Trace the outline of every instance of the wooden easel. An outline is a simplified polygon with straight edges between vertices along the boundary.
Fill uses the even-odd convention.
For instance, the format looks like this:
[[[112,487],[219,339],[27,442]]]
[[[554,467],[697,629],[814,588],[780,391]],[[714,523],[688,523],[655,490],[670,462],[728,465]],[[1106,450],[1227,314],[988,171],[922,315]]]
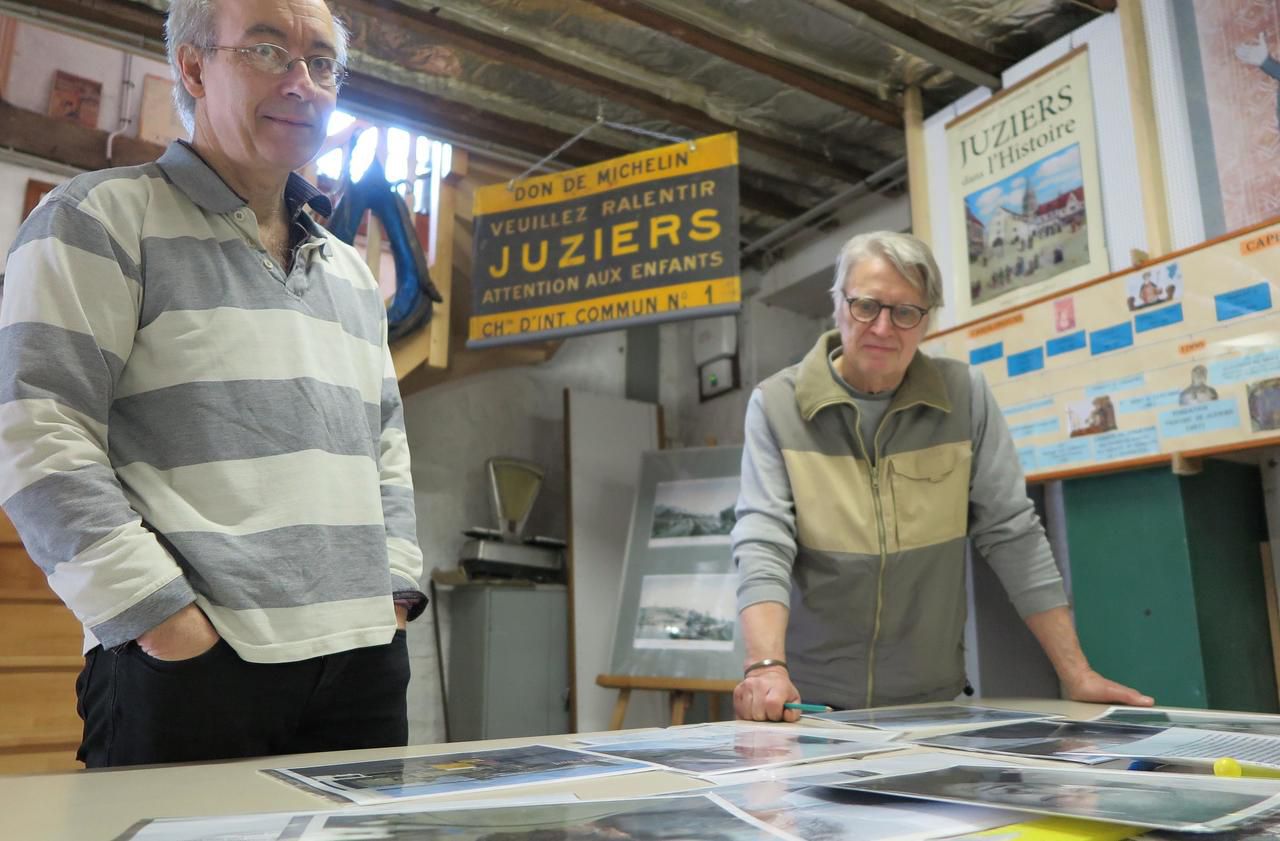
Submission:
[[[619,695],[614,708],[609,729],[617,730],[622,728],[632,689],[670,692],[671,722],[672,726],[684,724],[685,716],[696,692],[709,692],[710,713],[713,722],[721,719],[720,693],[732,693],[737,684],[735,680],[677,678],[602,674],[597,677],[596,682],[601,687],[619,689]]]

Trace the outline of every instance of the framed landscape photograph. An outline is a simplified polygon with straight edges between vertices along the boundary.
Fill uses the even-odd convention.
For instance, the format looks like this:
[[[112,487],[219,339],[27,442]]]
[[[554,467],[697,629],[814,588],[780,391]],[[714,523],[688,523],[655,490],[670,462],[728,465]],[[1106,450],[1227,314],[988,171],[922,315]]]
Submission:
[[[740,677],[742,646],[737,634],[737,576],[732,562],[730,544],[739,485],[742,447],[714,447],[644,452],[627,543],[610,670],[616,675],[726,679]]]

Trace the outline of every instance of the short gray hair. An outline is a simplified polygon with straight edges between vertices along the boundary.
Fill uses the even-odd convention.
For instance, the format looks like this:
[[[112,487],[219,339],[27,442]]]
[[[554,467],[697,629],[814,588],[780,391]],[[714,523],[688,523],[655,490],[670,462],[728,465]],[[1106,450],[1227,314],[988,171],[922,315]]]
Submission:
[[[178,57],[179,47],[189,44],[201,49],[207,49],[216,45],[218,32],[216,13],[218,0],[170,0],[165,26],[167,56],[175,82],[173,96],[178,114],[189,135],[194,132],[196,100],[186,89],[182,82]],[[336,59],[346,66],[350,38],[348,29],[337,16],[333,14]]]
[[[831,291],[833,302],[837,309],[845,300],[844,286],[859,261],[874,257],[883,258],[922,294],[929,310],[939,306],[944,302],[939,269],[928,245],[913,235],[888,231],[878,231],[856,235],[848,240],[840,250]]]

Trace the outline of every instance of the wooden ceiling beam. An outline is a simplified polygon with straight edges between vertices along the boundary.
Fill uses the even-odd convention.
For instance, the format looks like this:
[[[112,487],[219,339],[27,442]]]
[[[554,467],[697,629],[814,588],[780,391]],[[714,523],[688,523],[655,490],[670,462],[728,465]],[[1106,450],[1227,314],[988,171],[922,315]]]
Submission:
[[[87,171],[104,169],[110,166],[127,166],[151,162],[159,158],[166,147],[127,136],[118,136],[112,143],[112,159],[106,157],[108,132],[71,121],[59,119],[21,108],[0,100],[0,146],[30,155]]]
[[[992,76],[998,77],[1010,64],[993,53],[929,26],[920,20],[897,10],[881,0],[837,0],[843,5],[886,27],[901,33],[911,40],[916,41]]]
[[[854,86],[744,47],[720,36],[632,0],[587,0],[597,6],[633,22],[662,33],[702,50],[889,126],[899,128],[903,127],[903,119],[898,107]]]
[[[442,17],[431,10],[408,5],[398,0],[335,0],[337,10],[347,9],[411,31],[430,40],[445,39],[450,45],[487,59],[505,64],[657,117],[669,122],[710,134],[736,131],[743,146],[769,157],[849,183],[860,182],[869,172],[860,161],[847,156],[831,154],[816,145],[798,146],[761,133],[723,122],[696,108],[669,100],[650,90],[613,80],[574,64],[548,56],[526,45]]]

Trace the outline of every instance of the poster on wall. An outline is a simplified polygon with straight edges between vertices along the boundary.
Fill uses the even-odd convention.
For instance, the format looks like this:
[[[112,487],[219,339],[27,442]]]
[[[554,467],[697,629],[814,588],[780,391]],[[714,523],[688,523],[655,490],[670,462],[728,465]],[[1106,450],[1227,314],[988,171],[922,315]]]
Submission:
[[[1222,450],[1276,445],[1280,421],[1280,291],[1280,224],[1273,223],[1249,229],[982,319],[931,335],[921,346],[927,354],[964,360],[982,372],[1006,418],[1020,464],[1030,480],[1039,481],[1167,460],[1173,454],[1206,454]]]
[[[482,347],[552,339],[679,319],[729,314],[741,309],[738,255],[738,154],[736,134],[728,133],[643,151],[577,169],[482,187],[474,193],[473,296],[467,347]]]
[[[954,229],[966,235],[954,237],[951,273],[957,322],[964,323],[1106,273],[1110,269],[1105,248],[1087,48],[1081,47],[1015,86],[1007,89],[945,126],[950,167],[948,192]]]
[[[1173,3],[1186,92],[1185,100],[1190,125],[1206,236],[1211,238],[1280,215],[1280,45],[1280,0],[1217,0],[1213,2]]]
[[[97,128],[99,108],[102,92],[102,82],[77,76],[61,71],[56,71],[54,77],[49,99],[48,110],[49,116],[77,123],[88,128]]]

